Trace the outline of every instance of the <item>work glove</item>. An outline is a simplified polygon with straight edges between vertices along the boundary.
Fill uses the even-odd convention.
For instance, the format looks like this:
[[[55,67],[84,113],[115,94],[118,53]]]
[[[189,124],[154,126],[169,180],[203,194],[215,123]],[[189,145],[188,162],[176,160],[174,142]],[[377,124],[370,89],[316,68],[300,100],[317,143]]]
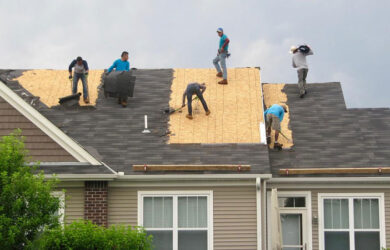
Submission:
[[[89,76],[89,72],[86,72],[85,75],[87,78]]]
[[[69,75],[69,79],[72,79],[72,75]]]

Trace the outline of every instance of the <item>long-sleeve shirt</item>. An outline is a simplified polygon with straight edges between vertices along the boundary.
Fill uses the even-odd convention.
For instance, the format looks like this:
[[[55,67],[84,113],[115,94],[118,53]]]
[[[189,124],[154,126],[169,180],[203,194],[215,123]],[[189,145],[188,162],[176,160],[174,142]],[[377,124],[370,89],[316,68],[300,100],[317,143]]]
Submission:
[[[303,53],[299,51],[293,54],[292,60],[292,64],[293,68],[297,68],[297,70],[302,69],[308,69],[308,66],[306,60],[306,56],[311,55],[313,55],[313,51],[310,49],[311,50],[307,53]]]
[[[228,51],[229,43],[230,41],[228,37],[224,34],[220,37],[219,47],[219,51],[221,51],[223,49],[225,52]]]
[[[186,89],[183,94],[183,102],[182,102],[184,105],[186,96],[191,96],[192,98],[192,95],[196,94],[197,90],[201,90],[201,94],[202,93],[206,90],[206,86],[198,83],[191,83],[189,84],[188,84]]]
[[[275,104],[273,105],[264,112],[265,116],[268,114],[272,114],[278,117],[281,123],[284,117],[284,114],[285,112],[282,106],[277,104]]]
[[[68,70],[69,70],[70,74],[72,72],[72,68],[75,67],[75,73],[85,73],[89,70],[87,61],[83,60],[81,66],[77,64],[77,60],[73,60],[69,66]]]
[[[110,73],[115,67],[116,71],[129,71],[130,67],[130,63],[127,61],[122,61],[121,59],[117,59],[108,70],[108,73]]]

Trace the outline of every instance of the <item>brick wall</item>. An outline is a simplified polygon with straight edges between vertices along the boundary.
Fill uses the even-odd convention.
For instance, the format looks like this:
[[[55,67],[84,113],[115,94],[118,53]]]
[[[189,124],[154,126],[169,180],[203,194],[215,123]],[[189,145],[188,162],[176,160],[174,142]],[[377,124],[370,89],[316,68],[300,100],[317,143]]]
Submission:
[[[91,221],[96,224],[99,225],[107,226],[107,199],[108,187],[107,189],[108,181],[85,181],[85,187],[84,218]]]

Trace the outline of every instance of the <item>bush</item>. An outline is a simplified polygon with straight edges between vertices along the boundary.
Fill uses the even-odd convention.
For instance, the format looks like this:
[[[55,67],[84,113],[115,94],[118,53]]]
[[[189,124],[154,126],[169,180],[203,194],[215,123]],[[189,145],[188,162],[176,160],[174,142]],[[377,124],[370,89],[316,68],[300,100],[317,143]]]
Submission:
[[[144,250],[152,249],[152,237],[147,235],[145,231],[140,228],[134,228],[122,226],[114,226],[107,228],[93,224],[89,221],[77,221],[67,225],[53,229],[49,229],[45,231],[35,244],[34,248],[39,249],[70,249],[74,250],[83,249],[100,249],[108,250],[115,249]]]
[[[35,167],[31,167],[26,164],[27,152],[24,147],[23,138],[19,129],[10,135],[2,137],[0,141],[0,249],[22,249],[31,243],[41,232],[44,227],[50,228],[54,228],[58,226],[58,216],[53,215],[59,208],[60,204],[58,198],[52,196],[51,193],[55,185],[56,180],[45,181],[43,173],[35,174]]]

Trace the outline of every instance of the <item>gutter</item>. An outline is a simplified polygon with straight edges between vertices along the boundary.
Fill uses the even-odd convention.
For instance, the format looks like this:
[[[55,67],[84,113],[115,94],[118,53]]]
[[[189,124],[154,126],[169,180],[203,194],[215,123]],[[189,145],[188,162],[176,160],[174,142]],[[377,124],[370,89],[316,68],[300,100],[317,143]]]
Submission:
[[[296,183],[294,184],[303,183],[327,183],[325,184],[334,183],[387,183],[387,185],[390,181],[390,176],[388,177],[283,177],[285,178],[281,177],[272,178],[268,180],[268,183]]]
[[[311,174],[377,174],[390,173],[390,167],[377,167],[369,168],[365,167],[367,168],[300,168],[284,169],[280,169],[279,172],[280,175],[290,175]]]

